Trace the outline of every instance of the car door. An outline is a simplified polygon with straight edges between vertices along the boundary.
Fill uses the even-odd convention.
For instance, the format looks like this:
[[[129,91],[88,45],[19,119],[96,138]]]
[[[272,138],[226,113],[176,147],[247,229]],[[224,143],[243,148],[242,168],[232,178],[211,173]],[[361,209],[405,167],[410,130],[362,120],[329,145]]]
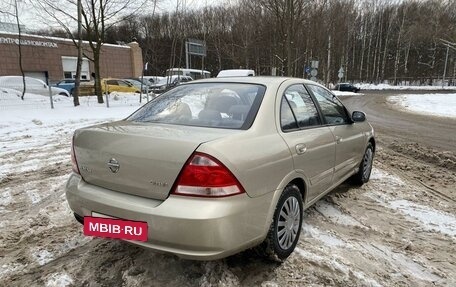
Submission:
[[[307,202],[312,200],[325,191],[332,185],[332,181],[335,155],[335,140],[333,135],[328,127],[323,125],[321,117],[313,100],[305,88],[303,84],[295,84],[288,87],[282,96],[280,106],[280,134],[288,146],[292,156],[295,170],[303,175],[307,183]]]
[[[336,140],[336,153],[334,175],[334,183],[337,183],[345,179],[352,174],[354,169],[358,166],[364,151],[365,140],[364,135],[353,122],[346,109],[338,99],[331,92],[320,86],[309,84],[307,86],[314,97],[324,118],[324,122],[330,129]]]
[[[128,82],[121,80],[117,80],[118,84],[119,91],[122,92],[134,92],[135,90],[135,89],[132,84],[129,84]]]
[[[117,88],[119,88],[118,83],[116,80],[107,80],[105,81],[106,85],[106,88],[109,94],[110,93],[116,91],[120,90]]]
[[[26,92],[29,93],[42,95],[47,96],[49,96],[49,90],[47,85],[42,81],[41,80],[28,77],[25,78],[26,84]]]

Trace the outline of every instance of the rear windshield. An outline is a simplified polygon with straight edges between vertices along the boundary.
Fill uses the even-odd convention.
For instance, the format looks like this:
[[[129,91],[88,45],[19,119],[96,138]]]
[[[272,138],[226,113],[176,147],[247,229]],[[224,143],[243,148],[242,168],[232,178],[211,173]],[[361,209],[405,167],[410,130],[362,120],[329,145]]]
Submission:
[[[261,85],[234,83],[201,83],[199,84],[190,84],[179,86],[156,98],[131,115],[127,120],[138,122],[148,122],[174,124],[206,127],[240,129],[248,129],[253,122],[265,92],[265,87]]]

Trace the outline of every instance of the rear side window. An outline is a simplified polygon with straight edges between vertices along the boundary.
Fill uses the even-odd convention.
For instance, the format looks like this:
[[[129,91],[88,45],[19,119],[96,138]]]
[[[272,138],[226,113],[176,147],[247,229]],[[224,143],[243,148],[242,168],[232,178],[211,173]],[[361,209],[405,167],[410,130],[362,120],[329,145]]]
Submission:
[[[333,94],[321,87],[313,85],[308,85],[308,87],[312,92],[320,107],[322,113],[325,119],[326,123],[331,125],[344,124],[351,123],[344,107]]]
[[[316,107],[310,95],[304,87],[303,85],[293,85],[288,88],[285,92],[282,100],[281,111],[281,120],[282,130],[288,130],[299,127],[299,128],[303,128],[321,125],[320,118]],[[292,124],[292,118],[296,122]]]
[[[124,81],[117,81],[119,86],[128,87],[130,87],[130,84]]]
[[[253,122],[265,92],[265,87],[261,85],[233,83],[203,83],[199,84],[193,84],[181,85],[158,97],[141,108],[128,118],[127,120],[138,122],[148,122],[172,124],[219,128],[244,129],[248,129]]]

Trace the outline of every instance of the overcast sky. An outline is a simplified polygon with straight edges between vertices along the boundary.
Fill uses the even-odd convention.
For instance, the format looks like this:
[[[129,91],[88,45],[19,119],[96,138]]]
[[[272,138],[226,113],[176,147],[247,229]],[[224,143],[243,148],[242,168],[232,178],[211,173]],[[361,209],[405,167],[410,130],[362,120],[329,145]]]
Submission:
[[[41,14],[36,11],[30,3],[34,1],[40,1],[38,0],[18,0],[19,16],[20,22],[26,26],[26,29],[31,30],[44,29],[53,27],[58,29],[58,24],[52,23]],[[233,3],[237,0],[158,0],[157,8],[157,12],[174,11],[178,2],[182,5],[183,4],[189,9],[200,9],[206,6],[212,6]],[[15,19],[4,15],[0,15],[0,21],[5,22],[14,22]],[[12,3],[16,0],[0,0],[0,11],[5,8],[8,2]],[[153,0],[148,0],[152,3],[144,11],[145,14],[152,12]],[[68,19],[68,24],[76,29],[76,23],[70,23]],[[14,12],[14,9],[9,11]]]

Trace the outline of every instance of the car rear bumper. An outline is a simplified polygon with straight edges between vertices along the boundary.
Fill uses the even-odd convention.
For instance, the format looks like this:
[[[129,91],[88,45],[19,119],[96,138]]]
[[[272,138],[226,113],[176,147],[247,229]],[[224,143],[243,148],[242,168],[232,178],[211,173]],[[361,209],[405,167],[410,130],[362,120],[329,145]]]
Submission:
[[[77,175],[73,173],[68,180],[66,187],[66,197],[71,208],[79,217],[92,216],[92,212],[123,219],[148,222],[148,242],[130,241],[129,242],[162,252],[172,253],[180,257],[195,260],[212,260],[226,257],[258,244],[265,238],[270,222],[271,204],[273,200],[274,192],[269,193],[261,197],[251,198],[245,194],[217,199],[177,196],[171,195],[164,201],[155,200],[114,191],[88,184]]]

